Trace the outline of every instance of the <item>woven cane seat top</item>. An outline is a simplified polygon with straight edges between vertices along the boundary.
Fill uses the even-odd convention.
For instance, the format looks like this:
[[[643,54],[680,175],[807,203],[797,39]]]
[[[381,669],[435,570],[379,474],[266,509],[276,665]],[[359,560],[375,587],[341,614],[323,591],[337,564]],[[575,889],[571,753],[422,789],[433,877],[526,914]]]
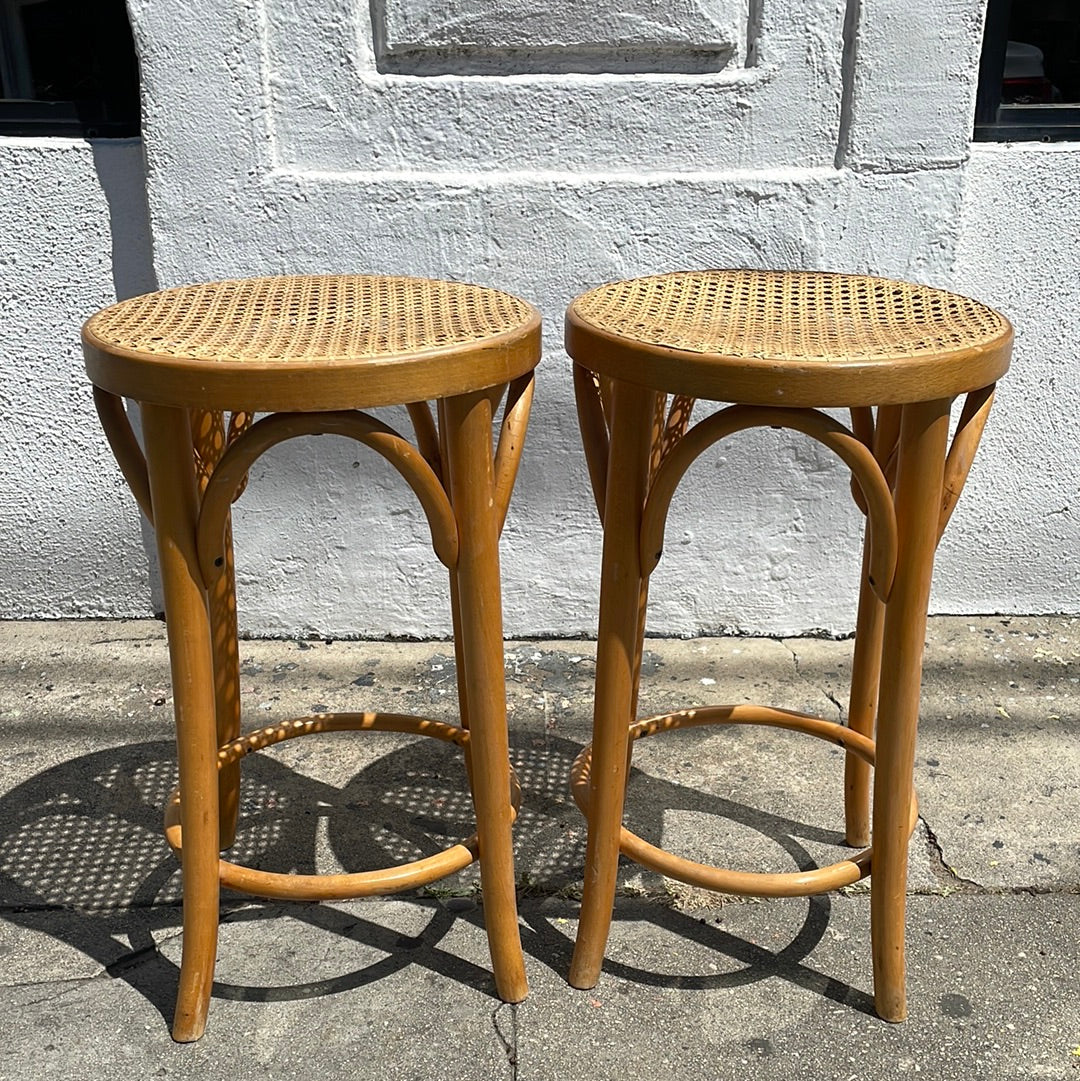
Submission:
[[[567,348],[576,361],[597,372],[666,390],[714,400],[793,406],[837,406],[891,404],[952,396],[991,384],[1009,368],[1013,328],[1001,314],[971,299],[925,286],[867,276],[810,272],[771,272],[748,270],[710,270],[659,275],[603,285],[575,299],[566,316]]]
[[[161,404],[252,410],[316,410],[376,406],[440,398],[503,383],[532,369],[540,357],[540,316],[531,305],[507,293],[474,285],[418,278],[363,275],[269,277],[222,281],[177,287],[126,300],[94,315],[83,327],[84,355],[92,382],[114,393]]]

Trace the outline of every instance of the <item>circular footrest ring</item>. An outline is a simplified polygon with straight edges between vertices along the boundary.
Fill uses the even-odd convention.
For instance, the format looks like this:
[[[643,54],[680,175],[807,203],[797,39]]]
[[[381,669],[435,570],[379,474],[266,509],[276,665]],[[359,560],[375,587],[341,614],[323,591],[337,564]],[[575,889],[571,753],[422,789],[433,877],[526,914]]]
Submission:
[[[622,827],[620,831],[620,851],[635,861],[659,873],[691,885],[733,895],[765,897],[811,896],[853,884],[870,873],[873,849],[870,845],[846,860],[809,871],[778,873],[743,872],[709,866],[669,853]],[[875,759],[875,742],[846,727],[808,714],[757,705],[721,705],[695,708],[656,716],[630,725],[630,741],[668,730],[718,724],[760,725],[804,733],[839,745],[873,766]],[[579,754],[571,770],[571,792],[580,810],[588,818],[592,746],[590,742]],[[909,837],[918,821],[918,801],[912,789]]]
[[[478,840],[475,834],[433,856],[388,868],[354,873],[317,875],[277,873],[258,870],[220,859],[219,874],[221,885],[237,891],[275,899],[306,900],[338,900],[390,894],[424,886],[470,866],[479,856]],[[218,753],[218,770],[253,752],[290,739],[309,734],[342,731],[387,731],[426,736],[467,748],[469,732],[460,727],[413,715],[368,712],[364,713],[329,713],[294,719],[248,733],[220,747]],[[172,792],[165,813],[165,835],[170,846],[182,860],[182,836],[179,787]],[[512,766],[508,763],[512,811],[515,819],[521,802],[521,787]]]

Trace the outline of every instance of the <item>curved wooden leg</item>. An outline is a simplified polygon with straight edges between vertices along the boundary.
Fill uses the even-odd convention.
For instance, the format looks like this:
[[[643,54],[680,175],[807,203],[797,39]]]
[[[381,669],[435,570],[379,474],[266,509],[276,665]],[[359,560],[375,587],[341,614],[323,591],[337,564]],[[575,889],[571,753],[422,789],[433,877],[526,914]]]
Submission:
[[[459,724],[463,729],[470,730],[469,685],[465,675],[467,664],[464,647],[464,638],[462,630],[462,616],[457,575],[455,570],[450,573],[450,596],[454,642],[456,678],[459,708]],[[471,744],[466,742],[463,748],[463,755],[470,792],[474,791],[475,784],[474,779]]]
[[[869,584],[870,535],[868,531],[865,540],[849,702],[848,727],[862,735],[872,739],[874,734],[881,666],[881,652],[884,621],[884,606]],[[847,844],[859,848],[864,848],[870,844],[870,765],[855,754],[847,753],[845,763],[845,835]]]
[[[496,399],[489,393],[475,393],[440,401],[440,417],[447,453],[448,488],[459,530],[459,552],[453,587],[458,628],[459,687],[467,715],[473,799],[476,813],[485,922],[497,991],[503,1001],[520,1002],[528,992],[517,917],[512,839],[513,810],[511,805],[498,542],[499,517],[493,500],[492,414]]]
[[[150,489],[164,590],[177,735],[183,838],[183,954],[172,1038],[182,1043],[198,1039],[204,1031],[212,984],[218,931],[219,849],[217,751],[212,651],[207,604],[195,550],[197,503],[196,478],[193,468],[190,420],[186,410],[146,404],[142,405]]]
[[[895,496],[899,542],[897,571],[891,596],[885,610],[873,809],[873,845],[871,891],[871,926],[876,1010],[887,1021],[902,1021],[906,1016],[904,948],[909,817],[916,732],[921,688],[921,670],[932,569],[941,507],[950,400],[942,399],[903,407]]]
[[[234,563],[231,522],[231,514],[226,511],[222,543],[223,563],[217,576],[206,584],[212,636],[217,735],[219,747],[239,736],[241,717]],[[223,412],[192,409],[191,418],[198,496],[200,503],[214,472],[235,432],[234,425],[239,415],[242,427],[250,427],[250,418],[243,414],[236,415],[228,426]],[[238,817],[240,774],[239,762],[231,762],[219,771],[220,849],[227,849],[234,844]]]
[[[872,547],[869,518],[866,530],[849,702],[849,728],[871,739],[874,735],[879,693],[884,622],[884,606],[869,583]],[[870,844],[870,766],[854,754],[847,754],[845,764],[845,801],[846,843],[862,849]],[[891,487],[890,476],[895,479],[895,455],[900,433],[901,406],[879,407],[876,423],[867,424],[869,410],[852,410],[852,417],[861,439],[871,445],[875,457]]]
[[[231,515],[226,520],[224,544],[225,571],[211,585],[208,598],[212,635],[217,746],[221,746],[239,737],[241,725],[238,636]],[[218,772],[219,800],[219,850],[231,848],[235,840],[239,812],[240,764],[238,760],[223,767]]]
[[[646,493],[656,396],[654,391],[627,383],[616,383],[613,392],[610,454],[607,471],[594,713],[592,770],[589,778],[590,802],[584,884],[579,926],[569,976],[569,983],[582,989],[594,986],[599,977],[612,917],[619,855],[619,841],[630,753],[628,733],[635,701],[644,591],[639,552],[642,510]]]

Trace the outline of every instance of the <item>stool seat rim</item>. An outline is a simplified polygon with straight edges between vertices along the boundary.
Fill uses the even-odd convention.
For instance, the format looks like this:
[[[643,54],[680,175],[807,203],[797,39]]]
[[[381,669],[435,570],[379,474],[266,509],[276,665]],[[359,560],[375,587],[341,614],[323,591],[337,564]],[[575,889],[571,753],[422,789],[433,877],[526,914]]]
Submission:
[[[454,281],[386,275],[285,275],[198,283],[148,293],[102,309],[83,324],[82,339],[86,370],[93,384],[112,393],[164,405],[268,411],[363,408],[448,397],[507,382],[534,369],[540,358],[540,313],[530,303],[500,290]],[[337,304],[341,295],[354,303]]]
[[[711,400],[799,407],[898,404],[953,396],[993,384],[1009,367],[1013,338],[1011,323],[994,309],[956,293],[887,278],[819,271],[768,271],[715,269],[655,275],[609,283],[578,296],[568,308],[565,326],[566,350],[576,362],[596,372],[660,390]],[[857,342],[851,353],[804,348],[829,337]],[[892,310],[868,311],[867,298],[892,300]],[[778,295],[794,298],[798,306],[785,308],[776,302]],[[843,306],[857,295],[862,311]],[[684,299],[688,293],[692,310],[688,319]],[[943,343],[925,345],[936,333]]]

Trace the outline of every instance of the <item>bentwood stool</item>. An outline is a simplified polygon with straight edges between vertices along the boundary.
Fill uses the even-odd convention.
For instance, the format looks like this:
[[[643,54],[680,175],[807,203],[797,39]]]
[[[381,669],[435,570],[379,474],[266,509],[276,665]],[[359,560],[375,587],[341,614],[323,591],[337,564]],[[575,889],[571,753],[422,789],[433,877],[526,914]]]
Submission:
[[[498,995],[515,1003],[527,994],[516,909],[510,830],[521,794],[508,760],[498,545],[522,446],[540,348],[540,315],[528,303],[499,291],[465,284],[400,277],[312,276],[226,281],[174,288],[125,301],[93,315],[82,330],[86,363],[104,430],[137,501],[154,526],[163,580],[178,741],[179,783],[166,814],[166,837],[183,862],[183,953],[173,1035],[179,1041],[197,1040],[205,1026],[214,969],[220,886],[272,898],[319,900],[381,895],[423,886],[479,860],[486,927]],[[237,636],[230,508],[257,457],[276,444],[296,436],[328,433],[351,437],[381,455],[402,475],[425,511],[435,554],[449,571],[459,690],[460,727],[406,714],[320,713],[241,735]],[[476,815],[476,833],[438,854],[390,869],[327,876],[271,873],[229,863],[218,856],[233,840],[238,814],[239,760],[248,753],[309,732],[378,730],[414,733],[456,744],[464,752]],[[406,404],[416,445],[363,409]],[[140,402],[146,459],[128,423],[121,395]],[[493,419],[504,396],[500,434],[493,450]]]
[[[877,278],[823,273],[720,270],[654,276],[601,286],[575,299],[566,318],[566,346],[574,361],[579,415],[591,479],[604,528],[593,741],[575,763],[571,786],[589,824],[583,904],[570,978],[575,987],[593,987],[599,976],[612,914],[619,853],[684,882],[734,895],[810,896],[852,883],[871,873],[871,927],[876,1009],[888,1021],[905,1019],[904,926],[908,842],[918,815],[911,783],[926,619],[934,551],[962,487],[991,405],[994,383],[1009,366],[1013,331],[1004,317],[977,302],[935,289]],[[867,520],[848,727],[805,714],[755,705],[709,705],[635,722],[648,581],[662,554],[666,515],[678,481],[702,452],[729,434],[757,426],[794,429],[830,447],[853,472],[852,493]],[[647,843],[621,824],[632,741],[666,730],[708,724],[754,724],[794,730],[838,744],[846,750],[846,840],[863,850],[834,865],[805,872],[760,874],[717,869],[687,860]],[[733,403],[689,428],[694,399]],[[950,447],[950,406],[959,394],[966,397]],[[850,429],[820,410],[836,407],[850,409]],[[868,768],[876,764],[871,848]]]

